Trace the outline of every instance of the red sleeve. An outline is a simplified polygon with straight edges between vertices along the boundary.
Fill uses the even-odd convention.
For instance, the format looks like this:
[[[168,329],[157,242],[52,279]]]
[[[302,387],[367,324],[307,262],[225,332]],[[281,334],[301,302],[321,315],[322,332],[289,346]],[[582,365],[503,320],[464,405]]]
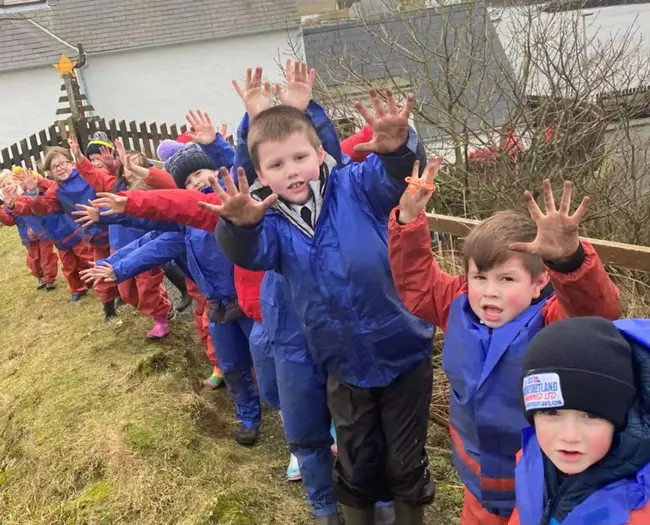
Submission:
[[[148,175],[144,183],[153,189],[179,189],[175,183],[173,177],[169,173],[164,170],[154,167],[150,167],[148,171]]]
[[[110,174],[109,170],[96,168],[89,159],[83,156],[76,166],[80,174],[96,192],[111,192],[115,184],[116,177]]]
[[[38,191],[41,192],[47,192],[52,186],[56,186],[56,182],[52,180],[48,179],[44,177],[39,177],[37,180],[38,187]]]
[[[154,190],[148,191],[134,190],[121,193],[119,194],[128,197],[125,213],[134,217],[145,218],[155,220],[172,221],[209,231],[214,231],[218,219],[217,215],[198,206],[198,202],[208,202],[214,204],[222,204],[215,194],[204,194],[198,191],[181,189],[173,190]]]
[[[364,152],[357,152],[353,149],[357,145],[371,141],[373,136],[373,130],[371,126],[367,125],[358,132],[341,142],[341,149],[344,154],[349,156],[354,162],[363,162],[369,153]]]
[[[583,316],[598,316],[613,320],[620,318],[622,314],[620,295],[620,291],[606,272],[593,246],[585,241],[581,241],[585,252],[585,259],[582,265],[574,272],[568,273],[561,273],[549,270],[555,294],[545,306],[544,315],[545,325],[565,318]]]
[[[56,195],[57,184],[53,183],[43,195],[32,198],[24,196],[16,200],[14,207],[11,211],[16,215],[33,216],[31,215],[42,216],[52,213],[61,212],[62,208]]]
[[[16,224],[15,219],[10,213],[9,214],[3,205],[1,208],[0,206],[0,223],[1,223],[6,226],[13,226]]]
[[[466,292],[467,285],[466,276],[452,276],[442,271],[432,252],[430,233],[424,212],[412,223],[402,226],[397,220],[398,207],[391,212],[389,219],[388,234],[389,256],[392,274],[399,296],[411,313],[431,323],[445,331],[451,304],[458,294]]]

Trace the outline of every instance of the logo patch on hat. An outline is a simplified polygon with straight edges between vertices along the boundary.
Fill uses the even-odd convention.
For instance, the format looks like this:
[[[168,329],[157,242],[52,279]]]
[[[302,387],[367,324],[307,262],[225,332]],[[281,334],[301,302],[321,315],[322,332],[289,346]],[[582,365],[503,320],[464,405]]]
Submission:
[[[523,380],[523,394],[525,407],[526,411],[561,407],[564,406],[564,402],[559,375],[556,373],[542,373],[526,376]]]

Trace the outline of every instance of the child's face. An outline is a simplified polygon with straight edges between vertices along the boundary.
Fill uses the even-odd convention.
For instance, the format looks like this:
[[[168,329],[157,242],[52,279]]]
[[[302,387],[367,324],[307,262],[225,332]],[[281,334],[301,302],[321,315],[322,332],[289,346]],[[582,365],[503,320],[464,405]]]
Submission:
[[[259,169],[256,173],[263,185],[267,186],[282,199],[295,204],[304,204],[311,198],[311,192],[308,182],[318,180],[320,173],[320,167],[326,155],[321,145],[317,150],[312,145],[306,133],[296,132],[282,140],[262,142],[258,148]]]
[[[52,159],[50,166],[50,171],[53,177],[58,181],[63,181],[67,180],[70,176],[74,169],[74,164],[63,155],[55,155]]]
[[[0,184],[0,190],[3,195],[14,195],[18,194],[18,190],[19,186],[18,182],[14,179],[10,177],[5,178]]]
[[[104,169],[108,167],[106,165],[103,161],[100,154],[91,154],[89,158],[93,165],[96,169]]]
[[[611,422],[578,410],[550,409],[535,412],[534,419],[536,435],[543,452],[561,472],[569,475],[581,473],[600,460],[610,451],[615,429]]]
[[[198,190],[200,191],[207,188],[211,186],[210,183],[210,177],[217,178],[217,173],[213,170],[206,169],[202,169],[194,172],[190,174],[187,178],[185,182],[185,188],[192,190]]]
[[[533,300],[539,298],[542,290],[549,282],[548,274],[544,272],[538,277],[533,279],[520,257],[512,256],[504,262],[484,272],[479,272],[474,260],[470,259],[468,265],[468,294],[470,305],[473,311],[488,328],[497,328],[506,324],[517,317],[530,306]]]

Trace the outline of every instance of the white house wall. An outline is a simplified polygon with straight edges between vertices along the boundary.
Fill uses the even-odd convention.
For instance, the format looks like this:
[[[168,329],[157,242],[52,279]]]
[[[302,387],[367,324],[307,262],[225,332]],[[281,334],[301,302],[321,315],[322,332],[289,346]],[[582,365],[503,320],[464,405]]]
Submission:
[[[246,67],[263,66],[266,79],[273,82],[283,80],[282,71],[278,64],[293,54],[289,39],[297,44],[297,49],[302,53],[301,32],[284,30],[256,35],[98,55],[90,55],[82,73],[88,96],[98,115],[107,119],[174,124],[185,124],[185,114],[190,109],[201,109],[209,113],[216,125],[226,122],[234,132],[245,109],[232,85],[232,79],[243,80]],[[0,150],[53,124],[56,118],[61,81],[58,71],[51,66],[34,69],[0,73]]]
[[[258,35],[92,56],[88,57],[88,64],[83,73],[91,102],[99,115],[107,119],[175,124],[184,124],[186,112],[190,109],[200,109],[208,112],[216,125],[225,121],[233,130],[238,125],[244,111],[244,107],[232,85],[232,80],[237,79],[242,84],[246,67],[263,66],[266,79],[273,81],[282,81],[282,70],[277,64],[291,54],[289,35],[286,30]],[[291,37],[298,40],[301,34],[294,32]]]
[[[580,83],[578,71],[587,67],[576,64],[589,60],[588,75],[592,80],[598,77],[598,72],[609,53],[600,51],[611,46],[620,49],[625,40],[629,41],[626,52],[617,62],[616,70],[609,70],[607,81],[589,89],[593,93],[635,87],[648,82],[648,74],[639,74],[640,63],[647,62],[650,52],[650,4],[634,4],[591,9],[565,11],[557,13],[546,13],[533,6],[490,9],[491,17],[505,51],[516,73],[521,76],[526,62],[524,48],[528,43],[533,54],[558,47],[562,36],[563,58],[572,68],[572,82]],[[527,90],[529,94],[547,94],[549,90],[549,78],[543,74],[529,80]],[[584,42],[590,43],[585,50]]]
[[[61,79],[57,70],[51,66],[38,68],[22,70],[9,73],[0,73],[0,150],[53,124],[56,117],[55,113],[58,106],[58,99],[60,95]]]

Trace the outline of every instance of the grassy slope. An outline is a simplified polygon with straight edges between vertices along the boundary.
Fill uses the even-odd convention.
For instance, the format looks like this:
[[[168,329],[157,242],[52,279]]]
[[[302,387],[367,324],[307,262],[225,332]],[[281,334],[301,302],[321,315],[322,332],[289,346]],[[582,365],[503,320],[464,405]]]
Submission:
[[[266,410],[262,443],[250,451],[235,444],[232,438],[237,427],[232,406],[224,391],[206,394],[198,391],[199,380],[209,371],[189,323],[174,322],[173,335],[162,343],[147,343],[142,336],[150,324],[127,307],[120,308],[120,322],[107,325],[100,321],[99,305],[94,296],[72,305],[60,277],[57,292],[38,292],[24,265],[24,252],[12,228],[0,228],[0,451],[0,525],[47,524],[279,524],[286,525],[310,523],[310,514],[299,484],[288,484],[282,479],[288,458],[277,416]],[[438,455],[432,447],[432,466],[439,483],[437,504],[431,510],[429,523],[453,523],[460,491],[446,454]],[[444,435],[432,434],[431,446],[445,446]]]

